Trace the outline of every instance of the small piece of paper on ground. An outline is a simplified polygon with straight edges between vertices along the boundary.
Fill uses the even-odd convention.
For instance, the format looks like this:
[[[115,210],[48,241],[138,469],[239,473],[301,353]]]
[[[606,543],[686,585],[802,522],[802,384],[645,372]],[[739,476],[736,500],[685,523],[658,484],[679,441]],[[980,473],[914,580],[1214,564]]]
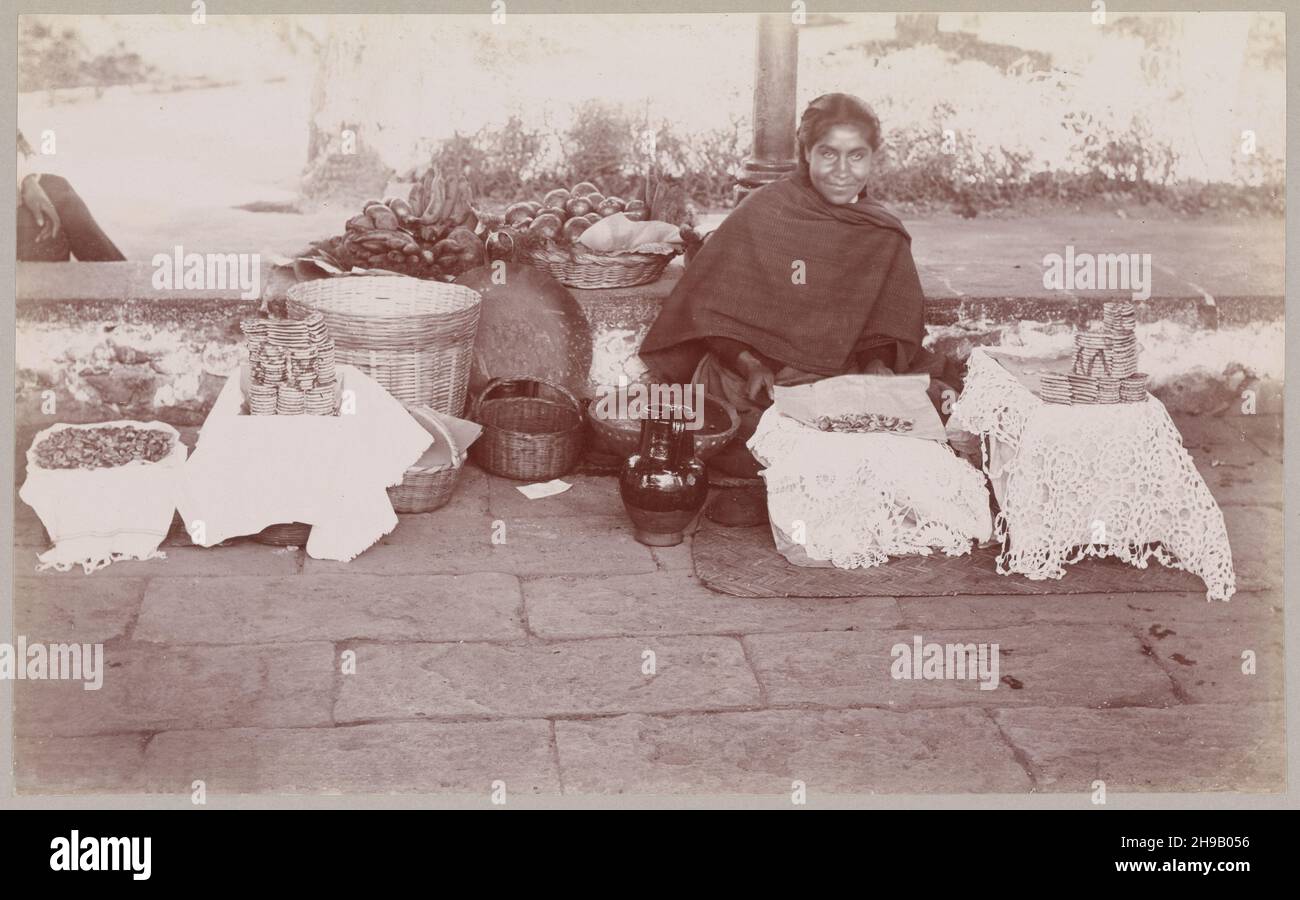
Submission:
[[[571,484],[558,479],[546,482],[517,486],[517,489],[529,499],[538,499],[556,495],[564,492],[571,488]]]

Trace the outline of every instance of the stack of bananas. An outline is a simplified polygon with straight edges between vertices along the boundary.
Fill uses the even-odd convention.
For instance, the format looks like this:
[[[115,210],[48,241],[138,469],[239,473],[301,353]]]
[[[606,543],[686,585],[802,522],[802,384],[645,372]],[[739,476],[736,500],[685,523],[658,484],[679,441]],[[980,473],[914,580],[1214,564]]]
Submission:
[[[367,201],[361,214],[348,219],[345,226],[345,234],[314,245],[320,258],[347,272],[354,267],[395,271],[415,277],[450,281],[462,273],[485,262],[485,245],[476,233],[478,219],[471,205],[471,188],[463,175],[447,180],[432,166],[413,187],[408,200],[393,198]]]

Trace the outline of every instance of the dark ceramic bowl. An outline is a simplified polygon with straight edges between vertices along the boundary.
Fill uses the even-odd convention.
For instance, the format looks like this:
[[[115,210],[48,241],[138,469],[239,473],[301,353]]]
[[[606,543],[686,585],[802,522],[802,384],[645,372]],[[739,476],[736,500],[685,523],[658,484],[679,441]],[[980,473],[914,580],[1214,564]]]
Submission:
[[[734,407],[722,400],[706,396],[704,403],[704,422],[702,427],[694,431],[695,454],[699,459],[706,460],[724,448],[735,435],[739,425],[739,419]],[[595,398],[589,405],[588,418],[602,448],[610,452],[625,457],[637,451],[640,439],[640,418],[603,417],[597,413],[601,406],[601,398]]]

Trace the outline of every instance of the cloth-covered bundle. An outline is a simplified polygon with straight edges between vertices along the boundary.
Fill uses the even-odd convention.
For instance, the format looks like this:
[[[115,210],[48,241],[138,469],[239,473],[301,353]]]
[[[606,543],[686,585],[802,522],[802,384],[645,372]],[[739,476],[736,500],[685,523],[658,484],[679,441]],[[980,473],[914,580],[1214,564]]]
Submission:
[[[861,392],[871,406],[892,414],[910,407],[924,410],[934,420],[918,430],[925,434],[937,432],[939,440],[883,433],[839,433],[822,431],[784,413],[780,387],[775,404],[765,412],[748,446],[765,467],[761,473],[767,484],[768,510],[777,549],[793,564],[853,568],[877,566],[898,555],[929,555],[935,548],[951,556],[969,553],[973,542],[989,540],[991,529],[988,495],[980,472],[954,454],[942,440],[943,431],[926,397],[923,378],[844,376],[817,383],[827,399]]]
[[[21,498],[35,509],[55,546],[40,555],[38,569],[55,568],[64,572],[79,564],[87,574],[121,559],[143,560],[166,556],[158,549],[173,520],[187,450],[175,429],[166,423],[122,420],[84,425],[57,424],[38,433],[27,453],[27,478],[19,492]],[[39,464],[36,451],[47,437],[67,429],[106,429],[127,427],[164,433],[172,442],[169,454],[154,462],[138,460],[114,467],[46,469]]]

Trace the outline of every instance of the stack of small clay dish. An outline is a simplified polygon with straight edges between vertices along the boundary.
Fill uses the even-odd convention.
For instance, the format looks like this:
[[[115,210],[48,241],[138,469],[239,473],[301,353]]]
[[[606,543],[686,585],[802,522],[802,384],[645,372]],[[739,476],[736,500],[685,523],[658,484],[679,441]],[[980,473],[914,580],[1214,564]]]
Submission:
[[[1046,401],[1051,403],[1066,404],[1071,404],[1071,387],[1069,375],[1057,372],[1040,374],[1040,396]]]
[[[276,412],[279,415],[302,415],[305,411],[305,396],[304,392],[288,384],[281,384],[278,389]]]
[[[1120,381],[1120,398],[1122,402],[1130,403],[1137,402],[1144,402],[1147,397],[1147,375],[1143,373],[1136,373]]]
[[[1104,333],[1107,338],[1110,374],[1117,378],[1127,378],[1136,373],[1138,364],[1137,343],[1135,333],[1136,317],[1133,304],[1127,302],[1105,303],[1103,310]]]
[[[1120,402],[1120,379],[1106,376],[1102,376],[1094,379],[1097,385],[1097,402],[1103,404],[1112,404]]]
[[[1072,404],[1089,404],[1098,402],[1098,383],[1096,379],[1086,375],[1072,373],[1067,376],[1070,386]]]
[[[332,385],[312,387],[305,392],[305,411],[308,415],[329,416],[335,414],[334,403],[334,390]]]
[[[1073,371],[1077,375],[1098,375],[1110,373],[1110,364],[1107,357],[1108,339],[1105,334],[1094,332],[1078,332],[1073,336],[1076,350]]]
[[[254,382],[249,387],[248,402],[251,415],[275,415],[277,410],[278,388],[276,384],[265,384]]]

